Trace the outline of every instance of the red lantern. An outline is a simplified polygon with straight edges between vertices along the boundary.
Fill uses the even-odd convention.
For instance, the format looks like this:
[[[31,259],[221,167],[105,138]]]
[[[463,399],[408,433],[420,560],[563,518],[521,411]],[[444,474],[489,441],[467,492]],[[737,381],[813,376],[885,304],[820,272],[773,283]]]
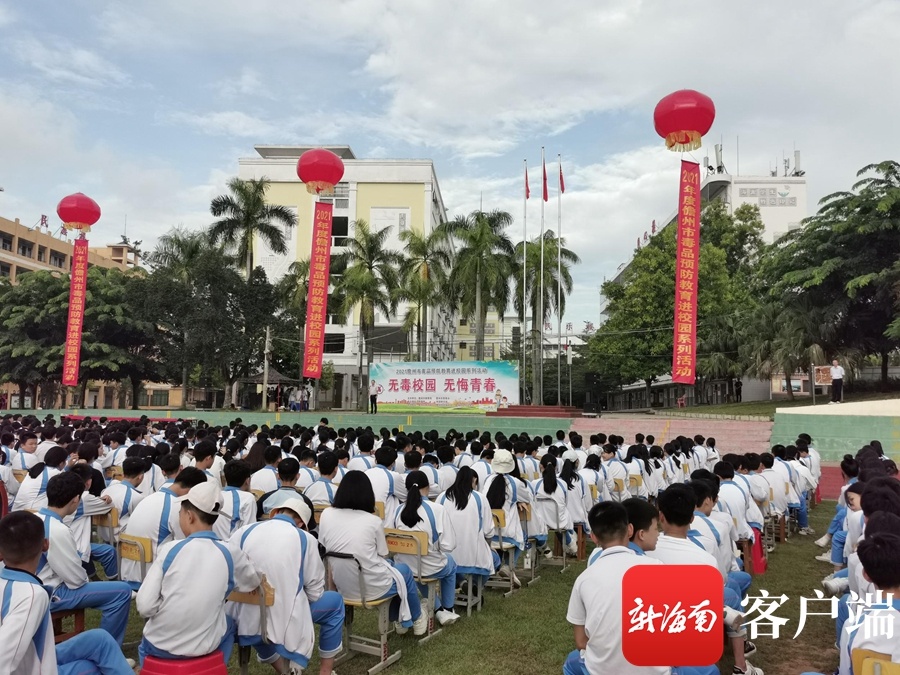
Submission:
[[[303,153],[297,164],[297,175],[306,185],[308,192],[312,194],[333,194],[335,185],[340,181],[344,173],[344,166],[342,160],[334,153],[322,148],[316,148]]]
[[[88,233],[90,229],[99,219],[102,211],[96,202],[82,193],[76,193],[65,197],[60,201],[57,207],[57,212],[66,230],[78,230],[82,233]]]
[[[673,151],[690,151],[701,147],[701,137],[709,131],[715,118],[715,106],[710,98],[699,92],[692,90],[679,90],[665,97],[657,105],[654,111],[654,122],[657,133],[666,140],[666,147]]]

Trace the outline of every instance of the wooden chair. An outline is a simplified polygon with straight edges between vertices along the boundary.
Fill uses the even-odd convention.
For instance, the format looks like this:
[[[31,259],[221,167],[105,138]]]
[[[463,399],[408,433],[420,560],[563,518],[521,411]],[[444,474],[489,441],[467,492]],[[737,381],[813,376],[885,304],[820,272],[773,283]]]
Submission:
[[[851,653],[852,668],[855,675],[897,675],[900,671],[900,664],[891,664],[891,655],[864,649],[853,649]]]
[[[260,586],[252,591],[246,592],[233,591],[227,598],[228,602],[253,605],[258,605],[260,610],[260,633],[264,643],[268,644],[267,634],[268,608],[274,606],[275,592],[273,588],[263,574]],[[242,675],[248,675],[250,662],[251,646],[239,646],[239,667]]]
[[[625,496],[627,493],[625,485],[625,480],[620,478],[613,478],[614,486],[614,500],[619,502],[623,501],[627,497]]]
[[[24,469],[17,469],[12,471],[13,475],[17,482],[22,483],[27,476],[28,475],[28,471]]]
[[[390,603],[398,596],[394,594],[378,599],[368,600],[363,570],[360,561],[353,555],[333,552],[325,552],[326,570],[326,588],[340,592],[344,596],[345,614],[345,636],[343,642],[346,650],[336,659],[336,664],[353,658],[356,654],[363,653],[379,657],[379,662],[367,671],[369,675],[375,675],[401,659],[402,651],[390,652],[388,642],[388,636],[393,630],[390,614]],[[361,600],[348,600],[346,594],[347,588],[343,592],[334,586],[332,565],[336,561],[351,561],[356,565],[358,576],[358,596]],[[378,621],[379,639],[376,640],[351,633],[356,608],[367,610],[372,609],[378,611]]]
[[[557,522],[553,523],[549,522],[546,523],[548,531],[548,547],[550,544],[551,533],[553,537],[553,558],[545,557],[543,563],[547,565],[560,566],[560,573],[565,572],[569,568],[568,558],[570,557],[566,549],[565,542],[565,536],[566,530],[561,527],[557,511]],[[549,499],[545,500],[553,505],[555,510],[558,506],[555,500]],[[536,500],[541,501],[540,494]]]
[[[101,532],[108,532],[108,538],[103,541],[112,546],[116,546],[115,539],[115,530],[119,525],[119,513],[116,508],[112,508],[108,513],[92,516],[92,526],[97,528],[98,534],[98,538],[102,538]]]
[[[740,539],[736,542],[740,551],[744,566],[744,571],[749,574],[753,575],[752,548],[752,541],[749,539]]]
[[[588,487],[590,487],[591,500],[595,503],[599,500],[599,490],[597,484],[592,484]]]
[[[105,476],[107,481],[116,480],[121,480],[124,478],[124,474],[123,469],[121,465],[115,465],[108,467],[105,471]]]
[[[384,502],[377,501],[375,504],[375,515],[376,515],[383,520],[385,516],[385,506]]]
[[[256,489],[254,490],[250,490],[253,495],[255,500],[257,500],[257,501],[266,494],[263,490]]]
[[[62,610],[51,613],[51,621],[53,628],[55,645],[63,642],[85,631],[85,609],[72,609],[70,610]],[[73,629],[69,631],[64,630],[64,620],[69,619],[70,617],[73,621]]]
[[[514,553],[515,545],[511,543],[504,543],[502,537],[502,530],[506,525],[506,518],[504,509],[491,509],[496,535],[496,541],[492,542],[491,546],[500,556],[502,565],[506,565],[510,574],[508,581],[504,579],[496,572],[489,577],[485,587],[507,589],[503,597],[508,597],[515,592],[514,575]]]
[[[149,538],[131,535],[121,532],[117,546],[118,568],[121,572],[123,559],[134,561],[139,563],[141,571],[141,582],[146,576],[147,568],[153,561],[153,552],[152,543]]]
[[[428,624],[426,635],[419,639],[419,643],[423,644],[442,631],[441,627],[435,631],[435,609],[439,579],[427,577],[423,572],[422,565],[423,557],[429,553],[429,542],[426,533],[421,531],[410,531],[387,528],[385,532],[388,549],[391,554],[415,555],[417,559],[416,567],[413,571],[417,583],[426,587],[426,599],[428,610]]]
[[[629,488],[637,488],[643,486],[643,480],[642,476],[638,475],[630,475],[628,480],[629,484]]]

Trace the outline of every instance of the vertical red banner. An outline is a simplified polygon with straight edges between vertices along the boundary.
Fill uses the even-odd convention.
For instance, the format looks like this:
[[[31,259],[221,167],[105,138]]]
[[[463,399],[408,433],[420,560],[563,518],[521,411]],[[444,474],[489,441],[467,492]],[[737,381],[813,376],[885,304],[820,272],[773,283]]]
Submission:
[[[79,378],[80,356],[84,316],[88,265],[88,243],[87,239],[80,238],[75,241],[72,263],[70,287],[69,308],[63,362],[62,385],[67,386],[77,386]]]
[[[675,383],[693,385],[695,381],[696,361],[696,334],[699,269],[700,209],[700,169],[697,163],[682,161],[681,166],[677,229],[677,255],[676,262],[674,328],[672,378]]]
[[[317,379],[321,377],[323,361],[325,325],[327,317],[327,306],[330,266],[333,204],[316,202],[314,217],[308,289],[303,368],[302,373],[304,377]]]

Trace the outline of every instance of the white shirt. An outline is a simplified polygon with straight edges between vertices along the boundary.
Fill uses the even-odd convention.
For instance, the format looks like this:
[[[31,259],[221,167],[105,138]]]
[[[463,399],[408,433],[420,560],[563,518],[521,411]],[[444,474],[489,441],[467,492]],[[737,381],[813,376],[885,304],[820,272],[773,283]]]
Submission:
[[[708,565],[718,569],[716,558],[708,552],[688,539],[675,538],[664,534],[660,534],[655,551],[646,551],[646,557],[655,559],[665,564],[682,565]],[[596,567],[594,564],[591,568]]]
[[[456,546],[455,533],[452,527],[446,520],[445,509],[442,505],[424,500],[418,509],[417,514],[421,520],[412,527],[407,526],[401,519],[400,514],[405,506],[399,506],[395,512],[393,527],[400,530],[409,531],[419,531],[426,533],[428,544],[428,553],[422,557],[422,573],[427,577],[439,574],[447,565],[447,553],[451,552]],[[395,561],[409,565],[414,575],[418,574],[417,555],[395,554]]]
[[[376,382],[372,381],[369,385],[369,395],[372,396],[377,396],[379,388],[379,386]]]
[[[319,525],[319,542],[327,551],[354,555],[362,566],[368,601],[383,597],[389,591],[395,580],[391,567],[385,558],[389,553],[386,542],[382,520],[375,515],[352,509],[329,508],[321,513]],[[358,569],[353,561],[333,559],[331,561],[335,583],[339,592],[347,599],[360,600]]]
[[[524,551],[524,535],[518,509],[518,503],[532,503],[534,499],[534,494],[530,486],[520,480],[507,475],[495,473],[489,476],[481,492],[485,499],[493,480],[505,480],[506,484],[505,497],[503,508],[505,515],[505,525],[499,534],[504,544],[511,544]],[[496,533],[494,538],[498,539]]]
[[[267,493],[278,489],[280,483],[276,468],[272,466],[267,465],[251,475],[250,484],[251,490],[258,490]]]
[[[551,493],[547,494],[543,478],[533,483],[532,487],[534,494],[534,511],[541,521],[547,528],[559,531],[573,530],[573,522],[567,505],[570,495],[565,483],[561,479],[557,481],[556,489]]]
[[[38,569],[38,574],[44,585],[54,589],[63,584],[73,590],[80,588],[89,582],[88,576],[81,564],[81,558],[73,534],[57,514],[46,509],[42,509],[36,514],[44,521],[45,535],[49,542],[49,549],[42,557]]]
[[[493,572],[493,559],[489,542],[494,533],[494,526],[490,508],[484,495],[472,491],[466,505],[461,511],[452,499],[445,493],[438,497],[437,503],[444,507],[445,525],[448,530],[452,530],[454,545],[450,552],[457,564],[457,574],[488,574]]]
[[[375,458],[370,454],[360,454],[350,459],[347,465],[347,470],[367,471],[375,466],[376,462]]]
[[[113,505],[119,512],[119,526],[114,529],[113,537],[118,538],[119,534],[127,524],[133,511],[144,497],[144,496],[128,482],[123,480],[114,480],[110,484],[101,494],[111,497]]]
[[[142,500],[134,510],[124,531],[128,535],[150,538],[154,559],[155,561],[160,546],[174,539],[185,539],[179,523],[180,504],[175,502],[175,494],[167,487],[161,487],[158,491]],[[141,582],[141,567],[139,562],[123,558],[121,562],[120,578],[127,581]]]
[[[660,561],[644,556],[639,556],[626,547],[613,546],[604,550],[595,563],[582,572],[576,580],[571,594],[566,618],[570,624],[584,626],[588,641],[584,653],[585,667],[589,673],[606,673],[618,675],[670,675],[671,668],[664,666],[654,667],[634,666],[625,659],[622,650],[622,635],[624,627],[622,623],[622,580],[627,570],[638,565],[658,565]]]
[[[885,608],[883,600],[875,607],[865,610],[865,614],[878,615],[877,620],[874,616],[868,620],[871,622],[870,635],[866,637],[866,626],[864,617],[857,618],[856,625],[861,626],[851,634],[848,630],[853,624],[853,619],[848,620],[841,634],[840,647],[840,675],[851,675],[851,649],[862,649],[890,655],[892,663],[900,663],[900,610],[900,599],[895,598],[891,608]],[[893,624],[892,632],[889,625],[884,624],[889,621]]]
[[[317,480],[319,479],[320,475],[317,471],[301,464],[299,471],[298,476],[294,487],[304,490]]]
[[[240,549],[228,542],[220,542],[212,532],[203,531],[176,542],[168,542],[159,548],[158,553],[137,595],[137,610],[146,620],[142,634],[153,646],[177,656],[196,657],[211,653],[218,648],[226,632],[225,600],[231,590],[250,591],[259,586],[260,576]]]
[[[160,488],[167,479],[158,465],[153,464],[150,470],[146,471],[143,479],[137,489],[143,496],[147,496]]]
[[[439,482],[438,480],[439,492],[440,494],[450,488],[455,483],[458,472],[458,468],[452,464],[446,464],[441,466],[438,470]]]
[[[754,534],[748,522],[748,515],[751,501],[749,496],[734,479],[720,482],[719,499],[719,504],[723,506],[732,518],[734,526],[740,539],[748,539],[753,540]],[[761,520],[755,522],[761,523]]]
[[[774,469],[764,469],[759,475],[769,484],[769,503],[771,511],[778,516],[784,515],[788,510],[789,483],[782,474]]]
[[[89,562],[91,554],[92,516],[106,514],[113,508],[112,504],[107,504],[104,500],[93,495],[88,492],[84,492],[75,513],[64,519],[64,523],[69,527],[73,534],[78,549],[84,562]]]
[[[471,467],[478,477],[478,484],[479,488],[482,492],[486,491],[483,488],[486,484],[488,476],[493,475],[493,470],[490,463],[485,460],[479,459],[472,464]]]
[[[227,485],[222,491],[223,501],[218,520],[213,524],[213,530],[220,539],[224,540],[229,539],[236,530],[256,522],[257,504],[253,494]]]
[[[46,490],[49,479],[61,472],[57,469],[45,466],[41,474],[34,479],[27,475],[20,485],[14,502],[11,511],[28,510],[38,510],[47,506]]]
[[[713,555],[716,561],[716,565],[723,577],[723,581],[727,580],[727,574],[731,570],[734,560],[732,540],[729,535],[728,529],[712,518],[695,511],[694,517],[691,524],[691,529],[700,533],[700,539],[704,546],[704,550]],[[712,547],[707,549],[707,542],[712,542]]]
[[[843,379],[845,370],[840,366],[830,366],[830,375],[832,380],[839,379]]]
[[[0,573],[0,597],[10,599],[0,610],[0,653],[3,657],[0,661],[0,675],[57,675],[57,665],[53,631],[49,615],[50,596],[35,577],[25,572],[4,568]]]
[[[603,460],[602,464],[606,470],[607,480],[607,487],[611,497],[615,501],[621,501],[631,496],[628,490],[628,480],[629,470],[625,463],[619,459],[613,458],[609,460]],[[622,492],[616,491],[615,480],[618,479],[622,482],[623,488]]]
[[[14,501],[14,498],[18,492],[20,484],[13,473],[13,468],[9,465],[2,465],[0,468],[0,479],[4,483],[10,502]]]
[[[304,495],[312,502],[314,506],[332,506],[334,497],[338,487],[331,479],[321,477],[304,490]]]
[[[386,468],[382,465],[377,465],[371,469],[367,470],[365,474],[369,479],[375,495],[375,501],[384,503],[384,526],[389,526],[393,521],[393,514],[400,502],[406,499],[406,490],[404,478],[399,474]]]

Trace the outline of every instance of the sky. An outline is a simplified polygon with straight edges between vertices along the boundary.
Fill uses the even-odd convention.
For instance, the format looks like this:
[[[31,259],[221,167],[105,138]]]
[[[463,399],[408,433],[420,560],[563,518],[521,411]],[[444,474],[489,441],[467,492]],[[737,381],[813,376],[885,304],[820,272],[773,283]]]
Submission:
[[[656,101],[676,89],[695,88],[714,99],[718,117],[696,160],[722,141],[725,166],[734,173],[739,136],[741,175],[766,175],[784,155],[801,149],[808,182],[810,215],[823,195],[849,188],[863,165],[900,156],[895,113],[900,107],[900,66],[894,42],[900,33],[900,3],[896,0],[757,0],[751,4],[705,0],[454,0],[335,0],[313,3],[302,0],[159,0],[138,3],[97,0],[0,0],[0,207],[0,215],[33,226],[44,213],[56,224],[55,205],[67,193],[83,190],[100,204],[104,215],[90,237],[98,244],[112,243],[124,232],[147,248],[171,227],[202,228],[210,222],[209,204],[257,144],[349,144],[358,157],[431,158],[451,217],[483,207],[507,210],[516,218],[509,235],[519,241],[523,230],[523,160],[528,159],[532,196],[527,205],[529,239],[539,232],[541,146],[546,148],[551,198],[545,209],[547,228],[557,225],[556,156],[561,153],[566,189],[562,201],[562,234],[583,262],[573,270],[575,287],[564,319],[578,329],[599,319],[599,284],[632,256],[637,237],[675,210],[679,159],[653,131],[652,114]]]

